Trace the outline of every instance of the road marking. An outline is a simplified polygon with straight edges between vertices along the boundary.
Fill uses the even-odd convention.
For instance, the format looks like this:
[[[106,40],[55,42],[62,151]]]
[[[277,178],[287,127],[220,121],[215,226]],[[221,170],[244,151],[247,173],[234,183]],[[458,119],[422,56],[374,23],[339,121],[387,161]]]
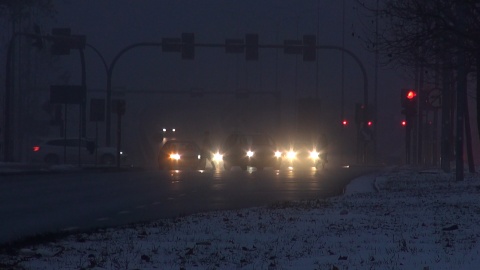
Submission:
[[[117,214],[121,215],[128,214],[131,212],[127,210],[124,210],[117,213]]]

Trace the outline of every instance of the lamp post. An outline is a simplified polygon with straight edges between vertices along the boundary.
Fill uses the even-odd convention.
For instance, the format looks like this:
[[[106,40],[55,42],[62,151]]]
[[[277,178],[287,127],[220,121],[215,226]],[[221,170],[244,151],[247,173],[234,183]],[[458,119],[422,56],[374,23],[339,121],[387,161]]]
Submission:
[[[106,146],[111,146],[111,119],[112,97],[112,81],[113,71],[115,66],[117,62],[123,54],[130,50],[138,47],[151,46],[162,46],[162,43],[156,42],[139,42],[141,43],[136,43],[128,46],[123,49],[116,55],[107,69],[107,80],[106,103]]]

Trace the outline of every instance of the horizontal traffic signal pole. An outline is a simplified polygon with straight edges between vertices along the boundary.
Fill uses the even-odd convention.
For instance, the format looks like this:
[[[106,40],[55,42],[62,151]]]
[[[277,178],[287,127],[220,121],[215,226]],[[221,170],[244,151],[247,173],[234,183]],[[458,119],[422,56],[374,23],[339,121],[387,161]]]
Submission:
[[[106,146],[111,146],[111,119],[112,97],[112,77],[114,68],[116,64],[122,55],[131,50],[135,48],[142,47],[162,46],[162,42],[142,42],[138,43],[135,43],[126,47],[119,52],[113,59],[108,67],[107,71],[107,75],[106,108],[105,107],[107,113],[105,125],[106,131],[105,130],[106,142]]]
[[[318,50],[322,49],[327,50],[334,50],[346,53],[353,58],[355,62],[359,65],[362,73],[364,84],[363,86],[364,90],[364,104],[368,106],[368,79],[365,67],[359,58],[352,52],[344,48],[339,46],[327,45],[316,45],[314,49]],[[278,44],[259,44],[258,47],[260,49],[284,49],[293,48],[298,46],[292,45]],[[213,43],[194,43],[195,47],[214,48],[224,48],[228,45],[225,44]],[[304,48],[304,45],[298,45],[299,48]]]
[[[197,47],[204,48],[223,48],[228,53],[242,53],[246,48],[245,42],[241,43],[243,39],[226,39],[224,43],[201,43],[195,42],[193,34],[189,33],[184,33],[181,38],[163,38],[161,42],[141,42],[130,45],[121,50],[114,58],[108,68],[107,77],[106,111],[110,113],[111,107],[112,85],[112,78],[114,67],[122,55],[135,48],[142,47],[150,47],[154,46],[158,47],[162,47],[163,51],[181,52],[185,59],[191,60],[194,56],[194,52],[187,52],[186,55],[181,46],[187,45],[191,51],[192,50]],[[352,57],[359,66],[362,73],[364,84],[364,104],[368,106],[368,79],[365,67],[357,56],[352,52],[340,46],[326,45],[314,45],[316,46],[302,44],[297,46],[290,44],[258,44],[258,49],[278,49],[301,48],[303,49],[308,48],[317,50],[321,49],[334,50],[343,52]],[[111,135],[110,129],[111,125],[111,115],[107,113],[106,122],[106,145],[110,147],[111,141],[110,139]],[[230,52],[226,49],[230,46],[233,46],[234,50]],[[304,40],[309,40],[312,38],[304,36]]]

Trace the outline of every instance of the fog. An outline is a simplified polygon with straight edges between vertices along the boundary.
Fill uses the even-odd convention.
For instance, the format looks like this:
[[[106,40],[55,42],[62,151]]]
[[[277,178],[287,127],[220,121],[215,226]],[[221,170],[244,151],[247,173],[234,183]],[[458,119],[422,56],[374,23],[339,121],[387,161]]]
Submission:
[[[208,129],[219,146],[228,133],[233,131],[270,133],[279,143],[298,135],[306,128],[299,124],[298,100],[304,98],[319,98],[320,109],[317,116],[313,115],[309,123],[314,123],[316,131],[329,134],[337,148],[354,156],[356,141],[355,103],[363,103],[365,94],[361,66],[348,54],[342,54],[341,49],[321,49],[317,51],[318,62],[302,61],[302,55],[285,55],[282,49],[259,49],[259,61],[246,61],[244,54],[226,54],[224,48],[195,47],[195,60],[182,60],[180,53],[161,52],[161,46],[145,46],[130,50],[118,58],[112,73],[112,97],[126,99],[126,112],[122,122],[122,147],[141,163],[153,159],[158,147],[151,139],[164,127],[176,127],[178,136],[197,139]],[[287,39],[302,39],[304,34],[318,34],[318,45],[342,47],[356,55],[367,74],[369,104],[378,101],[377,148],[382,159],[401,160],[402,152],[401,144],[402,136],[399,89],[412,87],[413,80],[402,72],[378,67],[377,95],[375,100],[375,74],[374,55],[365,48],[365,24],[371,22],[354,0],[340,1],[222,1],[218,0],[196,1],[166,1],[148,0],[142,1],[114,0],[100,1],[92,0],[76,1],[60,0],[54,2],[58,11],[55,19],[43,24],[43,30],[47,35],[54,27],[70,27],[73,34],[86,35],[88,45],[85,51],[87,70],[87,114],[90,98],[105,98],[107,75],[100,57],[91,47],[96,48],[109,66],[122,49],[137,42],[161,42],[162,38],[180,38],[182,32],[195,33],[195,43],[208,43],[223,44],[227,38],[244,38],[246,33],[258,33],[260,44],[282,44]],[[73,51],[69,56],[56,57],[50,72],[36,78],[36,90],[29,94],[35,97],[34,119],[24,116],[30,121],[47,125],[51,116],[41,109],[48,101],[49,84],[77,84],[81,82],[79,54]],[[33,137],[60,135],[59,127],[32,128],[30,124],[19,129],[26,132],[21,148],[27,149]],[[68,110],[68,136],[78,136],[78,109],[72,105]],[[87,137],[94,137],[98,128],[99,141],[105,141],[105,122],[87,122]],[[112,141],[116,140],[116,116],[112,114]],[[247,98],[236,98],[237,91],[249,93]],[[347,127],[341,127],[342,115],[350,122]],[[190,91],[203,92],[203,97],[192,97]],[[373,153],[374,144],[369,143],[369,154]]]

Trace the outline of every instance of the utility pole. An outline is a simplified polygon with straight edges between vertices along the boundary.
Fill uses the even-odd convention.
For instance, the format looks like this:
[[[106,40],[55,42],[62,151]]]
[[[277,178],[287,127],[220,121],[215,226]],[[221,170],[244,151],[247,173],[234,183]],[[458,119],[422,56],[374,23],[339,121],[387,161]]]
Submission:
[[[373,151],[374,161],[377,162],[377,140],[378,118],[378,112],[377,114],[378,108],[378,64],[379,60],[378,39],[378,26],[379,4],[379,0],[377,0],[376,3],[376,12],[375,17],[376,21],[375,26],[375,62],[374,85],[374,101],[373,101],[375,109],[373,113],[374,124],[373,129],[374,138],[373,141],[373,147],[374,147]]]
[[[467,81],[466,58],[466,54],[463,47],[461,43],[457,47],[457,79],[456,112],[457,112],[456,119],[456,135],[455,146],[456,168],[456,181],[464,181],[464,162],[463,158],[464,148],[464,139],[465,117],[465,108],[467,97]],[[464,17],[466,5],[458,1],[456,9],[458,19],[457,30],[463,32],[465,28],[465,22]]]
[[[453,97],[451,87],[451,70],[449,70],[447,66],[451,63],[451,57],[444,47],[445,52],[443,53],[443,57],[442,61],[443,65],[442,70],[442,83],[441,94],[442,98],[441,111],[441,117],[442,121],[441,128],[441,167],[444,172],[449,173],[451,170],[450,164],[451,160],[451,146],[452,138],[451,134],[452,125],[451,118],[452,106],[451,106]]]

